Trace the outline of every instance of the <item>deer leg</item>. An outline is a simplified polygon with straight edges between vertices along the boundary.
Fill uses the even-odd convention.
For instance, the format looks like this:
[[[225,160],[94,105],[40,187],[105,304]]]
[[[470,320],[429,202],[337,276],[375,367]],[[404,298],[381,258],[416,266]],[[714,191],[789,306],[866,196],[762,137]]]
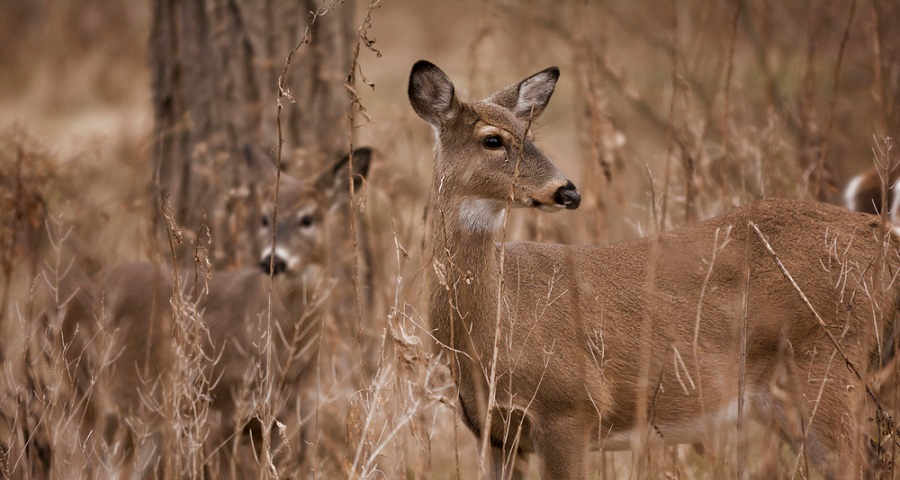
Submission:
[[[855,425],[858,418],[871,419],[874,415],[867,412],[860,416],[845,404],[823,404],[809,428],[805,444],[806,451],[812,466],[828,479],[849,477],[866,478],[880,478],[883,473],[881,459],[884,452],[872,435],[877,427],[874,423]]]
[[[548,419],[535,427],[540,429],[534,433],[534,441],[536,452],[542,461],[541,478],[545,480],[554,479],[587,479],[587,458],[589,442],[589,422],[580,421],[577,416]]]
[[[525,478],[528,470],[528,461],[527,454],[523,453],[520,448],[515,454],[511,454],[515,457],[511,459],[511,464],[507,464],[508,452],[497,446],[492,446],[491,449],[492,460],[493,478],[497,480],[521,480]]]
[[[810,458],[827,478],[841,478],[850,475],[860,478],[882,478],[890,467],[885,448],[890,448],[891,437],[883,437],[879,431],[885,425],[880,425],[874,406],[868,399],[856,397],[855,400],[865,403],[860,405],[845,396],[846,402],[823,403],[810,428],[808,441]],[[838,381],[830,393],[831,398],[840,398],[843,388],[852,384],[850,380]]]
[[[877,458],[867,448],[869,443],[866,431],[860,432],[860,428],[866,429],[866,425],[856,425],[856,416],[844,388],[853,383],[850,379],[832,374],[829,378],[813,417],[812,406],[807,404],[807,400],[794,391],[772,388],[761,403],[762,410],[772,421],[782,438],[790,444],[797,455],[805,455],[809,462],[809,467],[828,479],[850,476],[869,478],[873,468],[877,467]],[[819,385],[813,385],[805,397],[816,399]],[[825,372],[816,372],[821,379]],[[865,414],[862,418],[869,418],[874,415]]]

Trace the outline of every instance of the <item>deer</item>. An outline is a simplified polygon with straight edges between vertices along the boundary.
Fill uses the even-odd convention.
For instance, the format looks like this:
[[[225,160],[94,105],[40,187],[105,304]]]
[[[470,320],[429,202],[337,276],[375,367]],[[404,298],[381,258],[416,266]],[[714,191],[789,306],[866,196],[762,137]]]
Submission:
[[[262,428],[239,416],[240,393],[255,386],[246,378],[262,354],[259,344],[265,329],[271,328],[274,387],[290,398],[309,392],[321,332],[324,303],[337,284],[350,279],[329,277],[327,268],[333,248],[344,239],[328,237],[328,230],[345,229],[348,221],[349,183],[348,157],[344,155],[312,181],[281,174],[276,217],[272,201],[262,207],[256,234],[263,250],[254,254],[259,260],[255,266],[213,273],[209,281],[144,261],[118,265],[106,274],[99,294],[81,299],[65,316],[64,330],[69,338],[79,338],[81,348],[69,348],[71,366],[86,363],[79,357],[101,329],[110,333],[115,354],[104,368],[106,381],[98,384],[87,420],[87,429],[96,429],[114,439],[123,434],[122,420],[150,410],[149,418],[156,418],[160,385],[166,382],[176,365],[175,320],[170,300],[179,288],[206,325],[196,341],[202,343],[211,386],[210,409],[217,419],[206,443],[207,455],[229,452],[228,442],[243,430]],[[354,150],[352,178],[358,192],[367,176],[373,154],[372,149],[365,147]],[[103,303],[102,316],[94,313],[97,302]],[[125,445],[135,443],[126,432]],[[271,327],[267,327],[269,307],[271,304]],[[85,384],[90,380],[81,377],[78,383]],[[136,458],[140,454],[133,451],[129,455]],[[339,285],[341,291],[352,291]]]
[[[542,479],[587,479],[589,451],[640,448],[640,438],[667,443],[700,443],[710,425],[725,428],[744,416],[774,427],[797,451],[804,448],[814,468],[831,478],[841,475],[844,465],[867,462],[865,448],[845,448],[859,428],[854,411],[870,390],[863,373],[878,349],[873,343],[887,334],[874,326],[871,313],[879,308],[892,315],[899,299],[895,287],[873,290],[874,261],[881,258],[892,272],[898,267],[896,255],[882,255],[881,235],[887,235],[877,218],[829,205],[801,200],[765,199],[709,220],[642,239],[605,246],[505,241],[504,222],[512,207],[550,212],[578,209],[582,197],[576,186],[535,144],[530,127],[546,109],[560,74],[558,67],[546,68],[479,101],[463,102],[446,72],[424,59],[411,66],[407,94],[414,112],[432,127],[434,135],[432,206],[429,237],[433,248],[428,284],[428,312],[435,348],[449,353],[451,374],[457,387],[459,416],[483,445],[484,473],[497,478],[522,478],[532,453],[540,459]],[[838,359],[829,367],[828,355],[837,355]]]
[[[877,169],[873,167],[857,175],[850,180],[845,187],[843,194],[844,204],[848,209],[872,214],[879,214],[882,206],[881,178]],[[900,195],[897,195],[898,183],[900,179],[900,169],[895,168],[889,175],[887,182],[888,187],[885,202],[890,219],[895,222],[900,204]]]

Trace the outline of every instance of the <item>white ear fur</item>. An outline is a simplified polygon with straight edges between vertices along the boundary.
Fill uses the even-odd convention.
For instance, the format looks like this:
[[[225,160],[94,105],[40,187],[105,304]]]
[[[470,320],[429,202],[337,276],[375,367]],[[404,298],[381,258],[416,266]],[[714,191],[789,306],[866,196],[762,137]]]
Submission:
[[[518,93],[518,98],[513,111],[519,117],[526,118],[531,115],[533,110],[533,116],[536,117],[542,112],[548,103],[554,91],[559,75],[559,71],[555,66],[531,76],[522,81],[519,86]]]
[[[500,90],[488,97],[485,101],[507,108],[521,119],[536,118],[542,113],[549,101],[559,77],[559,69],[555,67],[550,67],[526,78],[520,82]]]

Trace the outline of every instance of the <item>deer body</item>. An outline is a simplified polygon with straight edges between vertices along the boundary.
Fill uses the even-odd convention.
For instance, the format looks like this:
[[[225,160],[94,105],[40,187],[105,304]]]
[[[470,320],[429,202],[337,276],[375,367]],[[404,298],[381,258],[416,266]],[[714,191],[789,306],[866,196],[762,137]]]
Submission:
[[[815,464],[827,475],[837,471],[842,455],[855,461],[861,453],[840,448],[852,434],[853,407],[863,388],[843,365],[827,360],[835,349],[808,306],[786,278],[749,223],[758,225],[819,314],[842,336],[842,348],[854,364],[866,369],[877,333],[872,325],[871,266],[881,248],[875,239],[880,226],[869,217],[827,205],[802,201],[770,200],[655,238],[603,247],[520,242],[499,244],[506,206],[555,210],[579,206],[574,186],[531,144],[525,124],[543,111],[559,72],[553,69],[544,70],[480,102],[465,104],[457,99],[450,81],[436,66],[420,60],[412,69],[408,93],[417,113],[436,128],[436,146],[430,317],[438,346],[452,351],[451,369],[458,386],[462,418],[477,436],[490,435],[495,476],[520,474],[525,455],[535,451],[543,461],[543,478],[587,478],[587,451],[597,440],[607,449],[635,447],[633,433],[645,429],[668,443],[701,441],[708,421],[732,421],[737,416],[740,339],[745,291],[747,295],[746,414],[774,424],[796,448],[804,441],[798,418],[807,419],[822,382],[807,379],[828,378],[804,447]],[[486,433],[489,380],[496,369],[496,400],[490,432]],[[894,311],[895,293],[889,291],[881,307]]]
[[[169,302],[174,290],[171,272],[148,263],[139,262],[117,266],[108,275],[104,283],[107,294],[105,299],[108,320],[103,327],[117,332],[117,337],[125,346],[107,374],[116,380],[105,393],[112,404],[106,407],[133,415],[142,405],[142,398],[151,387],[143,384],[166,379],[176,364],[174,345],[175,328]],[[230,424],[235,408],[235,395],[242,385],[255,357],[262,357],[258,342],[266,328],[268,310],[269,276],[259,269],[246,269],[215,274],[208,282],[209,293],[201,296],[196,308],[201,312],[208,335],[202,345],[209,358],[219,360],[209,366],[208,377],[219,379],[211,393],[213,409],[221,413],[224,424]],[[285,347],[277,344],[274,350],[278,366],[291,364],[292,371],[278,373],[292,385],[298,384],[315,354],[316,337],[319,333],[312,323],[318,321],[314,311],[316,300],[303,290],[304,285],[278,275],[273,284],[271,314],[273,331],[283,331],[285,335],[297,334],[298,358],[286,359]],[[200,286],[188,279],[182,286],[187,292],[197,292]]]
[[[319,347],[324,303],[336,282],[348,282],[349,268],[342,269],[328,252],[337,243],[325,233],[330,228],[345,229],[349,175],[345,156],[311,183],[282,174],[277,217],[273,216],[273,205],[265,206],[257,234],[262,250],[257,267],[213,273],[208,280],[190,268],[175,271],[146,262],[129,263],[110,269],[97,295],[83,293],[65,317],[64,335],[78,343],[68,349],[70,365],[84,365],[79,357],[86,349],[109,352],[103,377],[88,412],[88,427],[122,436],[128,416],[150,421],[150,431],[160,431],[167,399],[165,389],[174,384],[172,375],[185,375],[184,368],[197,369],[209,382],[211,419],[207,455],[219,449],[247,425],[247,395],[259,388],[259,368],[266,368],[280,399],[294,399],[308,391],[308,380]],[[194,358],[198,365],[180,364],[178,337],[185,334],[176,326],[179,303],[185,305],[201,326],[188,341],[203,352]],[[360,183],[368,171],[372,150],[364,148],[354,151],[354,181]],[[109,349],[92,345],[99,329],[111,334]],[[79,386],[88,386],[94,373],[81,368]],[[273,410],[292,408],[296,405],[272,405]],[[102,297],[102,315],[95,314]],[[269,351],[264,343],[271,340]]]
[[[675,256],[662,254],[656,266],[654,298],[646,299],[647,259],[651,258],[652,240],[604,247],[551,245],[525,242],[506,244],[504,303],[498,370],[512,376],[501,380],[500,406],[528,410],[529,430],[545,430],[544,422],[568,425],[549,444],[570,444],[582,458],[588,445],[574,446],[572,438],[597,436],[596,405],[603,413],[604,449],[628,449],[631,431],[636,428],[637,398],[655,398],[652,416],[655,433],[667,442],[680,443],[702,441],[705,416],[736,416],[739,341],[744,283],[745,242],[750,242],[749,322],[751,330],[746,377],[747,414],[765,420],[771,408],[782,402],[769,394],[771,381],[784,358],[783,350],[787,344],[805,346],[791,355],[797,371],[822,378],[831,346],[811,312],[774,264],[746,222],[754,221],[776,249],[790,258],[786,266],[798,278],[809,278],[827,257],[821,252],[827,231],[843,245],[850,241],[870,244],[872,248],[856,250],[849,262],[864,266],[877,256],[877,245],[870,242],[875,226],[868,218],[828,206],[803,202],[771,201],[660,238],[660,252],[678,252]],[[486,360],[492,350],[499,269],[493,237],[466,240],[460,237],[448,237],[459,246],[457,252],[475,252],[478,243],[487,256],[454,255],[458,271],[471,272],[469,285],[462,276],[451,280],[459,286],[448,292],[436,279],[431,314],[438,341]],[[824,462],[839,440],[838,420],[849,414],[847,386],[855,383],[842,366],[833,368],[826,398],[837,403],[822,405],[810,439],[810,451]],[[478,396],[487,392],[483,372],[477,369],[460,375],[460,397],[474,430],[480,433],[484,415]],[[730,227],[730,243],[718,254],[701,309],[698,366],[692,355],[695,318],[717,228],[723,242]],[[833,283],[801,285],[819,311],[831,312],[837,307]],[[864,336],[873,332],[858,326],[845,336],[844,349],[865,366]],[[648,381],[642,381],[640,355],[642,342],[650,342]],[[839,306],[859,312],[869,307],[863,294]],[[491,442],[511,444],[513,439],[501,423]],[[605,359],[598,362],[590,344],[601,341]],[[818,382],[796,393],[815,399]],[[785,221],[816,235],[797,235],[795,230],[785,231]],[[651,337],[645,339],[640,330],[645,317],[649,318]],[[703,403],[688,378],[703,388]],[[675,365],[676,349],[685,365]],[[560,464],[578,466],[571,457]],[[448,308],[452,301],[463,315]]]

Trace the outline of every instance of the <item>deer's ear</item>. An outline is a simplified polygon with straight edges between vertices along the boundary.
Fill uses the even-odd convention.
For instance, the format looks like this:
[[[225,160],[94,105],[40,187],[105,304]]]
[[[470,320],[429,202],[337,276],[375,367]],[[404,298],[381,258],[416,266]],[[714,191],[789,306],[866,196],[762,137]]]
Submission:
[[[522,119],[528,119],[530,115],[535,119],[543,112],[553,93],[560,73],[558,67],[550,67],[524,79],[520,82],[503,89],[488,97],[486,101],[506,108],[513,112],[516,116]]]
[[[413,108],[419,116],[432,125],[440,126],[452,120],[456,115],[459,103],[456,98],[453,84],[445,73],[435,65],[425,60],[420,60],[413,65],[410,75],[408,90],[408,95]]]
[[[349,175],[348,170],[350,162],[349,155],[342,155],[334,164],[317,178],[315,185],[318,190],[326,192],[330,197],[339,197],[349,193]],[[352,157],[353,170],[352,175],[355,191],[362,187],[364,180],[368,174],[373,154],[373,150],[369,147],[361,147],[354,150]]]

